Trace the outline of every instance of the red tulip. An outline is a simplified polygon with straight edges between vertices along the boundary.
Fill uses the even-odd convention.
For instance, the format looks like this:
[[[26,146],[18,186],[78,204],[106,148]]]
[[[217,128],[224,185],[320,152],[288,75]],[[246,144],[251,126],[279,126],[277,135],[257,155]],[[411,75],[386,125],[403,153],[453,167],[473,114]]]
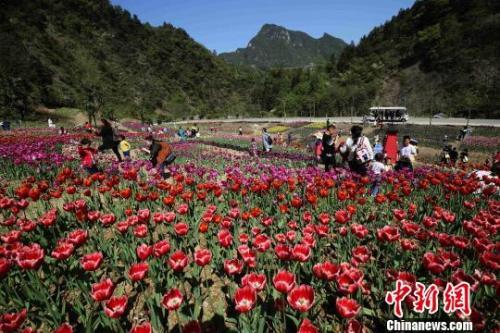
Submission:
[[[305,262],[310,258],[311,254],[311,250],[309,246],[308,245],[300,244],[296,244],[293,248],[291,253],[294,260],[301,262]]]
[[[492,270],[499,270],[500,268],[500,254],[498,254],[491,252],[485,252],[481,254],[480,259],[481,264]]]
[[[312,306],[314,302],[314,290],[311,286],[307,285],[302,285],[294,287],[287,295],[287,300],[290,306],[294,309],[300,312],[305,312],[309,310]]]
[[[255,305],[257,297],[255,290],[249,286],[243,286],[245,287],[238,288],[235,293],[234,298],[235,304],[235,308],[238,312],[243,313],[250,311]]]
[[[174,288],[167,293],[163,296],[162,303],[163,306],[170,311],[173,311],[178,309],[182,304],[184,298],[182,294],[178,289]]]
[[[122,295],[124,296],[119,296],[111,297],[104,305],[104,311],[107,316],[111,318],[116,318],[114,319],[121,317],[125,311],[127,306],[128,298],[126,295]]]
[[[179,236],[183,236],[187,234],[189,230],[189,226],[185,223],[178,223],[174,225],[174,229],[175,233]]]
[[[295,275],[292,273],[284,270],[280,270],[273,278],[273,282],[274,286],[279,292],[284,293],[288,293],[295,285]]]
[[[446,268],[446,265],[443,259],[439,256],[434,253],[430,252],[428,252],[424,254],[423,259],[423,264],[426,269],[435,274],[439,274],[443,272]]]
[[[67,323],[63,323],[53,332],[56,333],[73,333],[73,329],[71,325]]]
[[[109,213],[101,216],[99,220],[105,226],[107,226],[113,224],[116,220],[115,214]]]
[[[141,280],[145,278],[148,272],[149,268],[149,266],[147,262],[141,262],[131,266],[128,273],[131,280],[133,281],[137,281]]]
[[[224,269],[228,275],[235,275],[241,273],[242,269],[243,269],[244,263],[237,259],[225,259],[224,262]]]
[[[101,265],[103,258],[103,254],[100,252],[96,252],[88,254],[87,254],[83,256],[80,260],[80,263],[82,267],[85,271],[94,271]]]
[[[81,229],[77,229],[73,231],[66,237],[67,241],[77,247],[83,245],[86,241],[88,237],[88,232],[85,230]]]
[[[315,274],[317,277],[328,281],[332,281],[336,278],[338,277],[340,271],[340,267],[337,265],[328,261],[314,265],[313,270]]]
[[[149,209],[141,209],[137,212],[138,220],[144,223],[149,222],[150,217],[150,213]]]
[[[150,333],[152,332],[152,328],[150,323],[148,322],[146,322],[140,325],[133,326],[129,333]]]
[[[186,204],[181,204],[177,209],[177,213],[181,214],[182,215],[188,214],[187,213],[189,209],[189,206]]]
[[[305,318],[300,325],[298,330],[297,333],[316,333],[320,332],[318,330],[309,319]]]
[[[362,333],[363,331],[363,326],[357,320],[353,319],[351,319],[345,328],[344,333]]]
[[[281,260],[287,260],[290,258],[291,254],[291,249],[289,246],[282,244],[277,244],[274,249],[275,251],[276,256]]]
[[[25,320],[27,316],[27,309],[22,309],[20,312],[16,313],[7,313],[0,316],[0,332],[4,332],[8,333],[17,331],[22,324]]]
[[[271,245],[271,240],[267,235],[263,234],[260,234],[256,236],[253,243],[256,250],[263,253],[269,249]]]
[[[363,273],[359,270],[355,268],[350,269],[345,271],[339,275],[336,281],[337,285],[339,291],[345,294],[351,294],[355,292],[361,284],[363,279]]]
[[[0,258],[0,278],[4,277],[10,270],[10,262],[7,258],[1,257]]]
[[[368,235],[369,231],[365,226],[358,224],[352,224],[351,227],[351,231],[354,235],[360,239],[362,239]]]
[[[18,230],[13,230],[11,231],[1,235],[0,238],[4,243],[11,244],[19,241],[22,235],[22,231]]]
[[[98,211],[91,211],[87,213],[87,216],[88,220],[94,222],[98,220],[100,216],[100,212]]]
[[[153,247],[147,245],[147,244],[141,243],[136,249],[136,253],[137,257],[141,260],[145,260],[151,255],[153,251]]]
[[[51,255],[54,258],[58,260],[64,260],[68,258],[73,254],[74,248],[73,244],[72,244],[68,242],[60,242],[52,252]]]
[[[172,255],[168,260],[169,265],[174,271],[179,272],[181,271],[187,266],[188,262],[188,258],[186,254],[180,250],[179,250],[172,254]]]
[[[195,263],[199,266],[204,266],[211,262],[212,256],[212,254],[210,250],[206,249],[199,249],[195,251],[194,255],[194,259]]]
[[[134,235],[139,238],[143,238],[147,236],[148,230],[148,229],[147,225],[142,224],[137,226],[136,226],[134,230]]]
[[[355,317],[359,312],[361,307],[360,306],[357,302],[356,300],[347,298],[348,297],[340,297],[342,298],[337,298],[336,303],[336,309],[339,314],[344,318],[349,319]]]
[[[226,229],[223,229],[218,232],[218,240],[221,246],[225,248],[227,248],[231,245],[232,245],[233,238],[230,232]]]
[[[353,248],[352,253],[353,258],[357,260],[358,262],[365,263],[370,259],[371,255],[371,253],[367,246],[359,246],[355,248]]]
[[[91,291],[91,296],[96,302],[100,302],[106,300],[110,298],[112,294],[114,289],[114,285],[111,279],[108,278],[106,279],[96,283],[92,284]]]
[[[379,241],[383,241],[392,242],[398,240],[400,237],[399,230],[395,227],[388,225],[387,225],[380,229],[377,229],[377,238]]]
[[[153,255],[158,258],[168,253],[170,249],[170,245],[167,240],[161,240],[154,244],[152,248]]]
[[[250,273],[243,276],[243,277],[241,281],[242,286],[249,286],[255,290],[256,291],[262,291],[264,288],[266,284],[266,278],[265,274]]]
[[[337,223],[343,224],[347,223],[350,219],[350,215],[348,211],[344,210],[339,210],[335,212],[335,219]]]
[[[44,259],[44,251],[39,244],[34,243],[29,245],[25,245],[21,247],[17,250],[16,259],[18,266],[24,269],[37,269],[42,263]]]

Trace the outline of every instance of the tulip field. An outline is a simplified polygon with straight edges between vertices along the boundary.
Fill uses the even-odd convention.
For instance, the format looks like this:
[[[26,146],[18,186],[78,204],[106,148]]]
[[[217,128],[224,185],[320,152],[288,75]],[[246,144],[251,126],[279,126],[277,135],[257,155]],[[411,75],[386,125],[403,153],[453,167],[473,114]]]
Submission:
[[[177,159],[170,167],[172,177],[164,181],[152,168],[145,153],[139,152],[144,134],[132,132],[126,134],[134,149],[134,160],[118,164],[110,153],[99,154],[100,173],[89,175],[82,170],[76,150],[79,140],[90,135],[82,131],[64,135],[41,129],[20,129],[0,134],[0,332],[253,332],[384,332],[387,320],[395,318],[394,307],[386,302],[386,294],[396,289],[398,279],[413,292],[419,284],[436,285],[441,295],[449,283],[467,282],[470,286],[471,313],[445,312],[441,304],[435,313],[415,311],[415,296],[409,294],[402,304],[403,320],[421,319],[451,321],[472,321],[476,332],[498,332],[500,328],[499,306],[500,286],[500,200],[497,179],[485,179],[481,182],[468,176],[468,170],[441,169],[431,166],[418,167],[414,172],[389,172],[383,176],[380,194],[370,196],[371,176],[360,177],[340,168],[328,173],[311,164],[311,155],[300,151],[281,151],[258,157],[220,147],[216,138],[172,143]],[[100,143],[93,137],[94,147]]]

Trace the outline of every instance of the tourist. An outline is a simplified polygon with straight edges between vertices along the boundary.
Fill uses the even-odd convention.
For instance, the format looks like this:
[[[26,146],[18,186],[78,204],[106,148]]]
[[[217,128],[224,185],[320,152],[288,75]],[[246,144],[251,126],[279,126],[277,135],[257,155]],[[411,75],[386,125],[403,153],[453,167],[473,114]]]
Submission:
[[[176,157],[170,144],[166,142],[154,139],[152,135],[148,135],[145,139],[150,145],[149,150],[150,156],[150,160],[153,166],[161,175],[164,179],[168,179],[170,176],[170,174],[166,167],[171,164],[175,161]]]
[[[278,135],[277,139],[277,143],[279,146],[283,146],[284,142],[283,136],[282,132],[279,132]]]
[[[410,136],[404,136],[403,139],[403,145],[401,149],[399,150],[398,159],[397,164],[396,162],[395,170],[401,170],[405,169],[405,168],[410,170],[413,171],[413,165],[412,160],[416,155],[417,152],[415,147],[409,143],[411,139]]]
[[[374,181],[371,188],[371,196],[375,196],[379,193],[381,181],[381,176],[386,170],[387,172],[387,166],[383,163],[384,159],[384,154],[380,152],[375,154],[374,159],[370,166],[371,171],[374,176]]]
[[[243,130],[241,126],[240,126],[238,130],[239,134],[239,136],[242,136],[243,134]]]
[[[124,158],[124,159],[129,160],[130,160],[130,154],[131,146],[129,142],[126,139],[124,135],[122,135],[120,136],[119,149],[120,151]]]
[[[379,141],[379,137],[377,134],[374,139],[375,144],[374,145],[373,150],[374,154],[381,153],[383,153],[383,149],[384,150],[383,146]]]
[[[263,148],[264,152],[269,152],[272,150],[273,146],[273,141],[271,137],[267,131],[267,128],[263,128],[262,131],[262,140]]]
[[[194,138],[199,136],[199,129],[197,125],[198,124],[194,124],[191,128],[191,136],[189,137]]]
[[[351,136],[347,139],[345,143],[341,148],[340,152],[345,156],[348,162],[350,170],[361,175],[365,175],[367,172],[367,163],[373,159],[373,151],[369,139],[362,135],[363,128],[356,125],[351,128]]]
[[[102,125],[100,129],[97,133],[102,139],[102,145],[99,146],[98,149],[100,152],[111,149],[116,156],[119,162],[121,162],[122,158],[118,150],[118,146],[119,142],[115,140],[115,133],[111,124],[109,121],[103,118],[101,121]]]
[[[316,137],[316,140],[314,148],[315,157],[315,161],[317,165],[322,164],[323,146],[321,137]]]
[[[63,126],[61,126],[59,130],[59,135],[65,135],[66,133],[66,132]]]
[[[291,145],[292,141],[293,137],[292,139],[292,133],[290,132],[288,132],[287,137],[287,147],[289,147]]]
[[[451,166],[455,166],[456,163],[458,159],[459,155],[459,154],[456,147],[453,147],[449,154],[450,158],[450,162]]]
[[[469,160],[468,153],[468,149],[466,148],[461,151],[460,156],[459,158],[461,163],[465,165],[466,164],[467,164]]]
[[[249,152],[250,156],[255,157],[259,156],[258,155],[257,150],[258,150],[257,145],[255,138],[252,138],[251,141],[249,148]]]
[[[410,140],[410,145],[414,147],[415,149],[415,154],[411,155],[410,158],[411,162],[414,163],[419,152],[418,145],[418,141],[416,139],[412,138]]]
[[[10,129],[10,121],[4,119],[1,123],[1,126],[4,131],[9,131]]]
[[[463,141],[469,133],[469,129],[468,126],[464,126],[460,131],[458,136],[458,140],[460,141]]]
[[[325,166],[325,171],[327,172],[336,167],[335,153],[338,136],[335,132],[337,126],[330,124],[325,131],[322,136],[322,150],[321,157],[323,162]]]
[[[78,152],[80,156],[81,160],[81,167],[85,170],[90,174],[94,174],[100,171],[97,167],[95,156],[97,152],[96,149],[91,147],[91,141],[87,138],[82,139],[78,148]]]
[[[499,189],[498,182],[498,178],[500,175],[500,162],[495,162],[491,165],[490,170],[476,170],[469,174],[469,178],[472,178],[479,181],[479,189],[474,194],[481,194],[486,188],[491,187],[491,193],[498,193]]]
[[[89,133],[91,133],[93,128],[92,129],[92,125],[87,121],[86,123],[85,121],[84,127],[85,131]]]
[[[184,141],[186,138],[186,133],[182,127],[183,126],[179,127],[177,134],[181,140],[182,141]]]

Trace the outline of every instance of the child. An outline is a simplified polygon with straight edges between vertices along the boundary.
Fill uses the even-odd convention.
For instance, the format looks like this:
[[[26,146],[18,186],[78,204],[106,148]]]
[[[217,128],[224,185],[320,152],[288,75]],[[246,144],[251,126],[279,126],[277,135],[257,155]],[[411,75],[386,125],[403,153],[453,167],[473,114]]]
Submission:
[[[126,160],[130,160],[130,153],[131,145],[126,140],[124,135],[121,135],[120,138],[119,149],[123,156]]]
[[[250,156],[255,157],[257,157],[257,149],[258,151],[257,144],[255,138],[253,138],[252,137],[251,142],[249,149],[249,152]]]
[[[316,163],[318,165],[322,163],[323,147],[322,140],[319,138],[316,139],[314,150]]]
[[[371,194],[372,196],[376,196],[380,190],[381,176],[383,172],[387,171],[387,169],[383,162],[384,158],[384,154],[379,152],[375,154],[374,159],[374,160],[371,164],[370,168],[375,178],[373,185],[372,183]]]
[[[97,150],[91,147],[91,141],[87,138],[82,139],[78,148],[78,152],[81,158],[81,164],[82,168],[86,170],[90,174],[94,174],[99,172],[96,164],[95,157]]]

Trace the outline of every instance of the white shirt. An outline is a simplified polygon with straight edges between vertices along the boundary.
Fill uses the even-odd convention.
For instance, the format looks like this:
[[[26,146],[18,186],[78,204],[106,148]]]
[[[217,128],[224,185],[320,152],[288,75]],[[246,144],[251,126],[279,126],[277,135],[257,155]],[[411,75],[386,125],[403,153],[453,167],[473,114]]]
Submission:
[[[411,159],[417,154],[416,148],[412,145],[409,145],[401,148],[399,153],[400,155],[400,157],[405,157]]]
[[[376,175],[378,175],[387,170],[384,164],[380,162],[376,161],[373,161],[371,165],[371,171]]]
[[[357,150],[366,149],[368,152],[369,157],[368,155],[369,160],[373,159],[373,151],[370,143],[368,138],[367,138],[363,136],[357,139],[354,143],[351,137],[347,138],[345,145],[341,147],[340,151],[344,154],[347,150],[349,152],[348,157],[348,161],[352,161],[355,159],[356,151]]]

